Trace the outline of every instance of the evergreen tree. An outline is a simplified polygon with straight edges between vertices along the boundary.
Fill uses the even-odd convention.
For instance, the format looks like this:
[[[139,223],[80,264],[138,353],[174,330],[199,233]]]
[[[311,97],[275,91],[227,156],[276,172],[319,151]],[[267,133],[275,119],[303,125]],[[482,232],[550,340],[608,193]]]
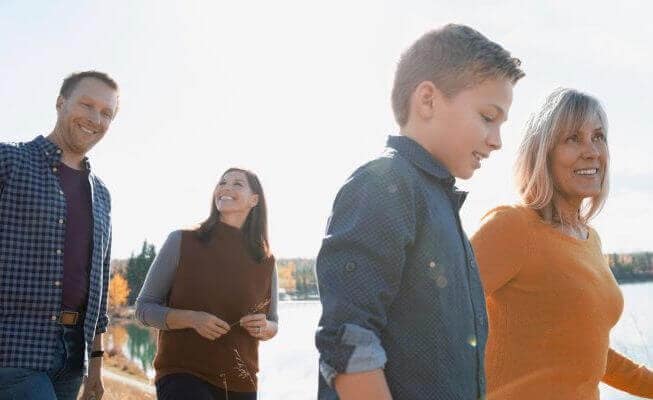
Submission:
[[[145,240],[142,245],[141,252],[135,257],[133,253],[128,260],[126,276],[130,291],[128,299],[128,304],[133,305],[141,289],[148,271],[156,255],[156,251],[154,245],[149,243]]]

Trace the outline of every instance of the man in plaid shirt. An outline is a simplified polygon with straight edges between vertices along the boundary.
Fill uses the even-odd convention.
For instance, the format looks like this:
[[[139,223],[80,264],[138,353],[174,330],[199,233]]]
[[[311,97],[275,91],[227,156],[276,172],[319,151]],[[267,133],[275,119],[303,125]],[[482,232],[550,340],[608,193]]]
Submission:
[[[0,399],[76,399],[85,375],[83,399],[101,399],[103,392],[101,377],[102,349],[102,333],[106,331],[108,320],[106,313],[111,240],[110,195],[102,181],[92,172],[86,154],[106,133],[118,109],[119,93],[117,84],[106,73],[87,71],[74,74],[65,79],[56,102],[57,120],[53,130],[47,137],[39,136],[27,143],[0,143]]]

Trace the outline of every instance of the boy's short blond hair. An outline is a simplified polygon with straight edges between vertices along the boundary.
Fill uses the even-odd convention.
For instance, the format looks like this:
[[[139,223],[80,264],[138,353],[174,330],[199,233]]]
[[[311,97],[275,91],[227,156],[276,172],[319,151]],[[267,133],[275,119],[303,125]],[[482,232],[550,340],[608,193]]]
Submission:
[[[520,69],[521,62],[498,44],[491,41],[474,29],[463,25],[449,24],[443,27],[426,33],[402,54],[397,67],[392,94],[392,105],[396,120],[401,128],[408,122],[411,95],[419,84],[425,81],[430,81],[450,99],[462,90],[477,85],[488,79],[506,78],[514,84],[526,74]]]

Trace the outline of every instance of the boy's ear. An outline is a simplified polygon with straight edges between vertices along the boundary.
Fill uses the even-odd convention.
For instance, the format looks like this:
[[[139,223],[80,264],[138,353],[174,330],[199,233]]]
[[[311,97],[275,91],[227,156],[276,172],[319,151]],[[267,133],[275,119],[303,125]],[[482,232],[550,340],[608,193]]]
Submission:
[[[430,119],[438,106],[442,94],[438,88],[430,81],[423,81],[418,85],[413,94],[413,104],[414,104],[416,113],[423,119]]]

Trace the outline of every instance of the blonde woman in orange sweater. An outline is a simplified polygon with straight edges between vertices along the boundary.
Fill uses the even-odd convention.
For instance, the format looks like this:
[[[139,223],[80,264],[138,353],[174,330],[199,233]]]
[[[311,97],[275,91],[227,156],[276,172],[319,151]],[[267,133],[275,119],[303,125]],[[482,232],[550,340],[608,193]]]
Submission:
[[[653,399],[653,371],[634,363],[610,348],[609,333],[622,314],[623,296],[602,254],[599,236],[588,224],[588,220],[599,212],[607,196],[609,156],[607,142],[607,120],[605,112],[595,98],[571,89],[558,89],[548,96],[542,108],[530,118],[520,149],[515,172],[522,205],[497,207],[485,215],[479,230],[472,238],[485,290],[490,327],[486,351],[486,367],[488,399],[551,400],[582,400],[599,399],[599,381],[638,396]]]

